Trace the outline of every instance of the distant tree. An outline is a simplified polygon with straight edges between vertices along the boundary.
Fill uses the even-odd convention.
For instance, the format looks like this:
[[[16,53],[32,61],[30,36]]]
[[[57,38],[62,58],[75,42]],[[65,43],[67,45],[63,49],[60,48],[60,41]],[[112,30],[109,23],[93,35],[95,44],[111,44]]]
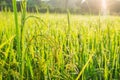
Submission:
[[[65,0],[65,7],[67,10],[68,6],[68,0]]]
[[[115,13],[119,13],[120,15],[120,1],[115,1],[117,2],[111,1],[111,5],[110,3],[109,8],[112,14],[112,12]]]
[[[28,0],[28,7],[33,7],[37,6],[40,7],[41,1],[42,0]]]
[[[100,4],[101,0],[87,0],[84,2],[81,1],[83,0],[77,0],[76,5],[81,11],[83,13],[95,13],[95,14],[99,13],[101,6],[101,2]]]

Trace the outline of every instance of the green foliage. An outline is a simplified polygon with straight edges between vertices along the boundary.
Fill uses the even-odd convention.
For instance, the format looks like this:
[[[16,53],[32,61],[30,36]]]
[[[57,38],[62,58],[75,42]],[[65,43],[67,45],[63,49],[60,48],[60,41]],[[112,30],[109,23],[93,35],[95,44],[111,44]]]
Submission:
[[[119,49],[120,43],[120,26],[119,22],[120,18],[119,17],[111,16],[89,16],[73,15],[68,12],[68,14],[67,15],[63,14],[48,14],[50,13],[44,14],[31,14],[33,13],[26,14],[25,21],[23,33],[22,44],[23,48],[21,53],[19,53],[23,55],[22,56],[18,56],[19,51],[13,47],[17,46],[18,40],[17,38],[16,40],[16,25],[14,25],[14,20],[13,15],[15,15],[11,12],[1,12],[0,15],[0,79],[3,80],[14,80],[18,79],[25,80],[52,80],[50,79],[59,80],[79,80],[77,79],[84,80],[88,80],[92,79],[97,80],[115,80],[113,79],[119,80],[120,76],[120,47]],[[18,27],[20,28],[21,24],[20,22],[25,19],[21,18],[21,14],[17,12],[18,22]],[[33,15],[33,16],[29,16],[29,15]]]
[[[87,0],[83,3],[80,2],[83,0],[52,0],[48,1],[38,0],[27,0],[27,11],[32,12],[43,12],[43,13],[47,12],[48,9],[49,11],[49,12],[53,13],[54,12],[63,13],[67,13],[67,9],[69,9],[71,13],[89,14],[99,14],[101,11],[102,0]],[[113,1],[111,0],[106,0],[107,2],[108,12],[110,12],[110,14],[115,14],[119,15],[120,13],[120,1],[118,0]],[[12,0],[0,0],[0,10],[9,11],[9,10],[13,11],[12,2]],[[19,12],[21,9],[20,5],[22,1],[17,1],[17,6]]]
[[[40,7],[41,5],[41,0],[28,0],[28,7],[36,7],[34,6]]]

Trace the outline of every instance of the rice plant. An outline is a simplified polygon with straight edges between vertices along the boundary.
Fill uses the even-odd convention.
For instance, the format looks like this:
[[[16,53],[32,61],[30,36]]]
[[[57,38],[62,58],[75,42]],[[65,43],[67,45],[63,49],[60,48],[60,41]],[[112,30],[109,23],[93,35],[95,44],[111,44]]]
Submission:
[[[13,0],[13,4],[14,12],[0,12],[0,80],[119,80],[120,78],[120,25],[119,20],[120,22],[120,17],[118,16],[111,16],[103,17],[105,16],[74,15],[69,13],[65,14],[55,14],[45,13],[47,14],[37,13],[35,14],[26,12],[26,2],[23,2],[21,6],[22,12],[18,13],[17,10],[16,4],[16,0]]]

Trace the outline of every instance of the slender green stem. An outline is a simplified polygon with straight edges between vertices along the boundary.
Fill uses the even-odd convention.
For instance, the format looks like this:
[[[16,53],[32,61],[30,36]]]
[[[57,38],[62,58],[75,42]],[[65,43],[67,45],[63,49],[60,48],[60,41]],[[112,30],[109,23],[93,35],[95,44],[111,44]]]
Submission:
[[[18,59],[18,61],[21,55],[20,40],[20,35],[18,23],[18,16],[17,11],[16,0],[12,0],[13,4],[14,14],[15,23],[16,31],[16,35],[17,45],[17,49]]]

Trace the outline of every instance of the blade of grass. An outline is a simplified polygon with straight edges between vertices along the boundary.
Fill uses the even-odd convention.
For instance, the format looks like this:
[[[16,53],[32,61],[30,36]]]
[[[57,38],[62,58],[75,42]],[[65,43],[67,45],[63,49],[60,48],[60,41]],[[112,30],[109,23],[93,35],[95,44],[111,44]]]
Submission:
[[[89,63],[91,60],[93,56],[93,53],[89,58],[85,65],[84,65],[82,69],[75,80],[79,80],[79,79],[87,66],[89,65]]]
[[[12,36],[10,39],[0,45],[0,50],[2,48],[12,40],[13,40],[15,36]]]
[[[19,56],[19,58],[21,53],[20,44],[20,39],[19,35],[20,35],[19,31],[18,22],[18,16],[17,11],[16,0],[12,0],[14,12],[14,17],[16,30],[16,34],[17,46],[16,44],[17,48],[17,53]]]
[[[17,10],[17,6],[16,2],[17,4],[16,0],[12,0],[14,13],[14,17],[16,30],[16,36],[17,46],[16,44],[17,48],[17,58],[19,62],[19,68],[20,76],[21,74],[20,80],[22,80],[22,58],[21,60],[22,56],[21,46],[20,35],[20,29],[18,25],[18,15]]]

